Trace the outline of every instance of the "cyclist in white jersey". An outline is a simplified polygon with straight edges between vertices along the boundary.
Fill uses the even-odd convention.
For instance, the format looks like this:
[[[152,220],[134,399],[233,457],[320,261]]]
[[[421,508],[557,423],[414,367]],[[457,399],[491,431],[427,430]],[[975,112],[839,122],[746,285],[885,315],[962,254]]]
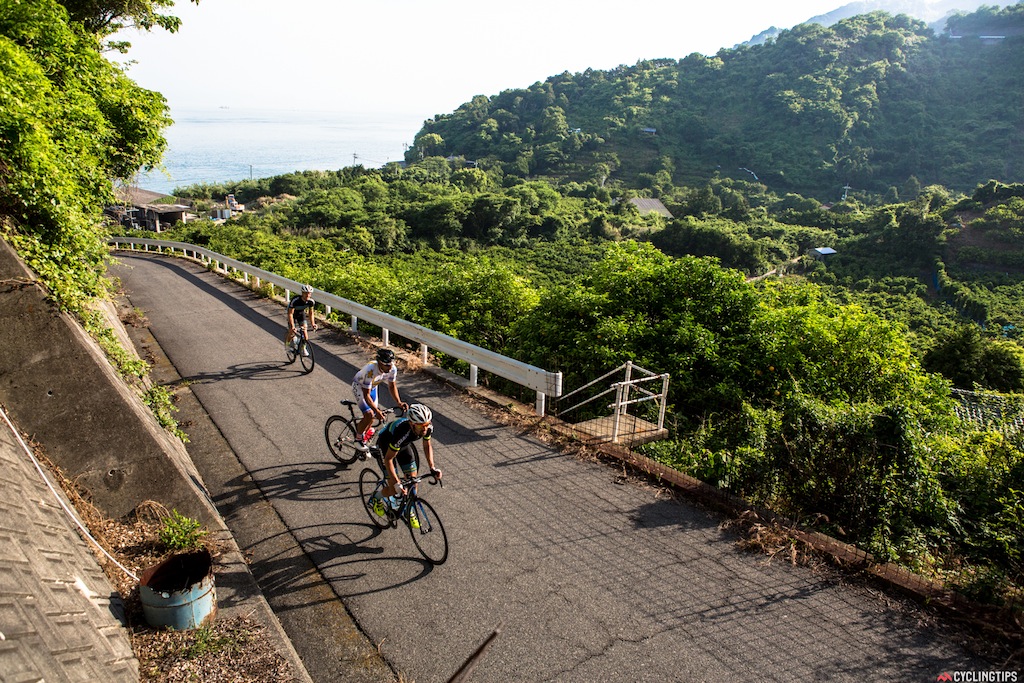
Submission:
[[[363,416],[356,427],[357,438],[356,447],[365,452],[369,449],[365,442],[368,438],[366,431],[371,426],[374,417],[381,421],[385,421],[385,415],[379,405],[377,387],[381,384],[387,384],[390,393],[395,402],[404,412],[409,406],[401,400],[397,385],[397,368],[395,364],[395,355],[392,350],[385,348],[378,350],[375,360],[370,362],[357,373],[352,384],[353,392]]]

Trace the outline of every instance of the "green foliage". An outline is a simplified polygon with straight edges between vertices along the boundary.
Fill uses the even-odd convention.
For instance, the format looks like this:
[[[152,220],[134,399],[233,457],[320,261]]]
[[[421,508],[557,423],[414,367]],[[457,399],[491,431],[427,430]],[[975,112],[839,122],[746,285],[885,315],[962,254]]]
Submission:
[[[148,374],[150,367],[148,363],[129,353],[120,342],[112,329],[107,326],[101,316],[96,313],[91,313],[83,320],[85,328],[97,341],[114,367],[124,379],[139,379]]]
[[[0,5],[0,59],[6,65],[0,74],[0,212],[4,216],[3,235],[46,283],[60,308],[81,313],[89,299],[101,294],[105,254],[100,209],[112,200],[111,178],[132,176],[140,166],[156,163],[165,146],[159,130],[169,122],[163,97],[132,84],[116,66],[101,57],[96,39],[69,25],[60,6],[45,0]]]
[[[940,333],[934,346],[926,352],[923,362],[925,368],[949,378],[955,387],[970,390],[980,387],[1003,392],[1024,392],[1024,349],[1011,342],[984,337],[981,329],[975,325],[961,325],[953,330]]]
[[[920,21],[878,12],[852,17],[829,27],[807,23],[782,32],[770,44],[721,50],[712,57],[694,54],[682,59],[643,60],[631,67],[560,74],[524,89],[511,89],[490,97],[477,96],[452,113],[426,121],[406,159],[413,161],[425,154],[461,156],[517,176],[587,181],[601,164],[614,181],[661,191],[668,180],[700,188],[718,174],[739,178],[755,176],[769,187],[835,201],[847,185],[881,194],[903,187],[891,198],[915,199],[921,184],[939,183],[962,191],[989,177],[1021,177],[1021,148],[1015,132],[1024,122],[1024,114],[1014,99],[1024,86],[1024,52],[1019,36],[1020,9],[984,9],[957,20],[966,26],[980,23],[1008,39],[991,46],[970,35],[956,41],[934,34]],[[722,197],[698,196],[688,215],[715,215]]]
[[[164,386],[154,385],[143,393],[142,400],[153,412],[161,426],[169,431],[184,443],[189,441],[188,437],[179,427],[172,414],[179,409],[174,405],[173,396]]]
[[[63,0],[59,2],[66,8],[71,21],[79,23],[85,31],[103,37],[110,36],[125,28],[132,28],[149,31],[156,26],[173,33],[178,30],[181,22],[177,17],[159,13],[164,8],[174,7],[174,0]],[[130,46],[121,40],[111,43],[114,48],[124,52]],[[197,4],[200,0],[191,0]]]
[[[209,533],[198,520],[182,515],[174,508],[168,517],[164,518],[158,535],[159,539],[169,551],[178,552],[195,550],[203,548],[203,540]]]

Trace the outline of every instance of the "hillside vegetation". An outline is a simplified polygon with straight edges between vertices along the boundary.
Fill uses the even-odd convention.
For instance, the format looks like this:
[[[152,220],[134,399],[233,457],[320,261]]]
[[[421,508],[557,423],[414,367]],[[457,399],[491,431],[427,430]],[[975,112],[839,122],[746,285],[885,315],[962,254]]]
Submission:
[[[910,178],[964,192],[988,178],[1021,178],[1024,174],[1024,107],[1019,106],[1024,80],[1024,4],[1000,9],[989,7],[948,21],[949,34],[936,37],[922,21],[878,12],[850,18],[829,27],[801,24],[763,45],[722,50],[710,57],[694,53],[682,59],[648,60],[606,71],[566,72],[524,89],[511,89],[494,96],[477,96],[454,111],[426,122],[407,155],[408,161],[436,155],[464,157],[482,167],[497,167],[509,175],[598,182],[617,181],[662,195],[669,185],[701,186],[715,175],[758,180],[778,193],[795,192],[824,201],[837,201],[845,187],[879,195],[903,188]]]

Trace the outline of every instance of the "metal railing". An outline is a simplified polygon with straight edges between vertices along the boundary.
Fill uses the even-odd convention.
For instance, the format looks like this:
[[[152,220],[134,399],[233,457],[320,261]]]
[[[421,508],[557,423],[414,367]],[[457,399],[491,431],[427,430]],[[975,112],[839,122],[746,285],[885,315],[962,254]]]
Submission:
[[[613,411],[612,443],[618,443],[621,417],[626,414],[629,406],[656,400],[659,401],[657,431],[663,430],[666,409],[668,385],[670,377],[669,373],[655,374],[629,361],[622,365],[585,385],[562,396],[562,401],[591,387],[624,370],[624,379],[620,382],[614,382],[606,389],[570,407],[557,411],[560,417],[603,396],[613,393],[615,397],[612,403],[605,406]],[[661,380],[661,390],[658,394],[642,386],[643,383]],[[637,378],[632,377],[634,369],[645,376]],[[640,398],[630,398],[633,392],[640,394]]]
[[[983,428],[996,430],[1008,435],[1020,434],[1024,429],[1024,402],[1019,395],[1005,395],[994,392],[977,392],[953,388],[950,393],[957,402],[954,407],[955,413],[962,419]]]
[[[468,386],[477,387],[478,371],[483,370],[537,392],[535,407],[538,416],[544,416],[547,396],[559,397],[562,390],[562,373],[547,371],[401,319],[322,290],[314,290],[314,299],[325,306],[327,316],[334,310],[351,317],[351,331],[357,332],[360,319],[381,329],[383,345],[388,345],[391,331],[405,339],[418,343],[420,359],[424,364],[428,363],[428,352],[432,349],[466,362],[469,366]],[[107,242],[119,249],[148,251],[152,249],[173,255],[180,251],[183,256],[213,264],[214,270],[228,274],[234,271],[242,274],[244,282],[258,288],[265,282],[284,290],[286,300],[291,299],[291,293],[300,291],[302,284],[201,247],[187,243],[132,237],[111,237]]]

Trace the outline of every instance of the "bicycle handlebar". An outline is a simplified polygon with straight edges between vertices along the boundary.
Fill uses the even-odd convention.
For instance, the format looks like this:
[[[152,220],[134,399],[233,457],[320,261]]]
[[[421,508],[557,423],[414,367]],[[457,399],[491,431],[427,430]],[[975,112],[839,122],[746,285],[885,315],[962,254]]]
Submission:
[[[443,489],[443,481],[432,473],[429,474],[421,475],[414,477],[409,477],[399,480],[399,483],[405,488],[418,483],[429,477],[431,479],[427,482],[431,485],[436,485],[440,484]]]
[[[397,417],[401,417],[405,412],[399,407],[382,408],[381,412],[386,416],[394,414]],[[355,406],[358,404],[354,401],[349,399],[342,399],[339,404],[346,406]],[[374,426],[376,426],[383,423],[383,421],[378,420]]]

